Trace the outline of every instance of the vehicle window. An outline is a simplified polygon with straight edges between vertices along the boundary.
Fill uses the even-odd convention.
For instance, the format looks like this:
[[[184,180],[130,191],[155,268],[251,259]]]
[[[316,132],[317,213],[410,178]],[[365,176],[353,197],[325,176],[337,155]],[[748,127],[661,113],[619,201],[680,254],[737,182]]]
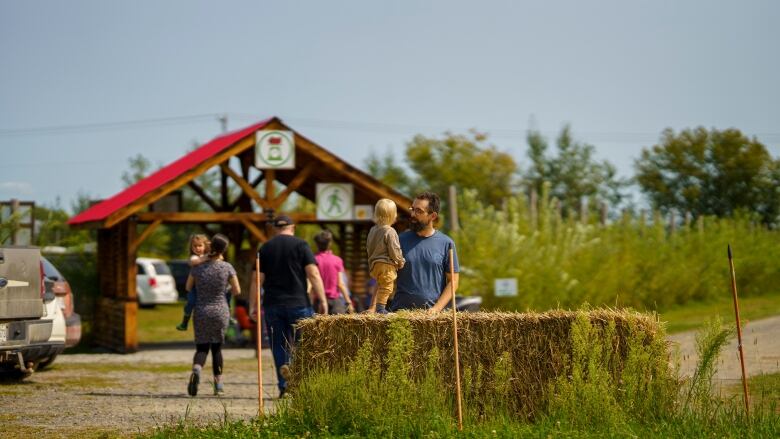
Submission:
[[[146,273],[145,269],[144,269],[143,265],[139,264],[137,264],[137,274],[140,275],[145,275]]]
[[[63,280],[64,277],[62,275],[56,268],[53,264],[44,257],[41,257],[41,261],[43,265],[44,271],[44,275],[48,278],[56,281]]]
[[[153,262],[152,265],[157,275],[170,275],[171,273],[167,265],[163,262]]]

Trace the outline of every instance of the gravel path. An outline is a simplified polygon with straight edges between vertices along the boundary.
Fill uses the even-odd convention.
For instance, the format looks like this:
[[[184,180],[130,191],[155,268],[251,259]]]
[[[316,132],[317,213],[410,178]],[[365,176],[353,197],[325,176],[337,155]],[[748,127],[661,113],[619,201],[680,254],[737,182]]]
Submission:
[[[780,315],[769,318],[746,323],[742,329],[743,347],[746,371],[749,376],[780,372]],[[719,359],[716,378],[725,383],[741,382],[741,374],[737,338],[736,335],[724,348]],[[681,374],[685,376],[691,376],[695,370],[696,363],[698,359],[695,348],[695,331],[673,334],[670,338],[673,347],[679,347],[681,364]]]
[[[87,438],[109,433],[109,437],[130,436],[184,420],[190,423],[218,422],[226,419],[251,419],[258,413],[256,360],[252,349],[227,349],[223,351],[225,364],[224,382],[226,394],[220,398],[212,395],[210,357],[204,370],[198,396],[192,399],[185,391],[194,349],[188,348],[173,349],[146,349],[130,355],[106,354],[88,354],[60,355],[50,370],[37,372],[21,382],[7,381],[0,384],[0,438],[45,437],[49,438],[70,437]],[[264,400],[267,411],[272,409],[277,392],[273,361],[268,349],[263,351]]]
[[[186,385],[193,353],[191,346],[179,346],[175,348],[142,348],[139,352],[127,355],[109,354],[80,354],[59,356],[51,370],[37,372],[22,382],[8,381],[0,382],[0,438],[74,438],[131,436],[185,420],[189,423],[219,422],[225,418],[247,420],[256,416],[258,408],[256,360],[252,349],[224,349],[226,394],[222,397],[212,396],[209,382],[201,384],[199,395],[193,399],[186,394]],[[747,370],[750,375],[780,371],[780,316],[748,323],[743,331]],[[682,371],[683,375],[692,375],[696,362],[694,331],[669,336],[673,348],[680,347]],[[739,383],[740,375],[736,344],[734,339],[719,358],[717,378],[723,383]],[[271,411],[277,394],[275,374],[270,350],[263,350],[265,408]],[[207,382],[211,374],[209,358],[203,377]]]

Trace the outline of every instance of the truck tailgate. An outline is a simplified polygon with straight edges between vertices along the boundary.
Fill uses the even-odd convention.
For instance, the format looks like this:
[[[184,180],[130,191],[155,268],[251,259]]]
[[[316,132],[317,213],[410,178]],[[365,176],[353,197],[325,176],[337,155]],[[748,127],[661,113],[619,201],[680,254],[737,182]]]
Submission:
[[[0,320],[28,318],[40,318],[43,314],[43,305],[41,297],[41,277],[40,254],[38,248],[14,247],[1,247],[0,252]]]

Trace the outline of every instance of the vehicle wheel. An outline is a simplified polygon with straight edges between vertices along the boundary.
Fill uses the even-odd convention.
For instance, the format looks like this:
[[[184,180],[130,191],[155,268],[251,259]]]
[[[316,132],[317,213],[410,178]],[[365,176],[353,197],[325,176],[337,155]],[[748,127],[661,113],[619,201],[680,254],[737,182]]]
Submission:
[[[53,355],[43,361],[39,362],[37,366],[37,370],[42,370],[48,368],[54,362],[57,357],[57,355]]]

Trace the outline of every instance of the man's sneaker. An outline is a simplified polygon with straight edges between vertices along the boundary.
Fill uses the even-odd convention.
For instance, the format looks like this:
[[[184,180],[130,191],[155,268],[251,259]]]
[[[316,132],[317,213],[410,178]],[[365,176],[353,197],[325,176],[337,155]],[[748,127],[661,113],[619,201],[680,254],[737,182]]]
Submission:
[[[289,380],[290,376],[290,369],[288,364],[283,364],[280,368],[280,374],[285,380]]]
[[[192,372],[189,379],[187,390],[188,390],[188,394],[193,397],[197,395],[199,380],[199,373],[193,372]]]
[[[214,385],[214,395],[219,396],[225,395],[224,394],[224,387],[223,383],[219,382],[220,383],[215,382]]]
[[[182,331],[186,331],[188,326],[186,323],[182,322],[183,323],[179,323],[176,327],[177,330]]]

